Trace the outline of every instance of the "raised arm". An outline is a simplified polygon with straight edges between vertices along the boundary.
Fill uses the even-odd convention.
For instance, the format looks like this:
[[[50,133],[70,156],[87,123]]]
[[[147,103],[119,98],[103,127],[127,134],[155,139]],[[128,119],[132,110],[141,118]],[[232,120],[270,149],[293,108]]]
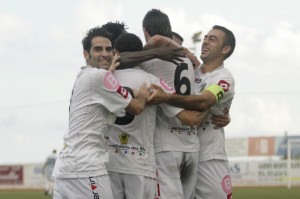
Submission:
[[[183,61],[179,58],[181,57],[185,57],[185,56],[182,51],[182,48],[161,47],[161,48],[152,49],[140,51],[132,52],[123,52],[120,54],[120,58],[119,60],[120,64],[118,68],[123,69],[128,68],[133,65],[137,65],[143,62],[156,58],[171,62],[177,65],[177,61]]]
[[[176,42],[170,38],[159,35],[155,35],[149,39],[147,43],[144,47],[145,50],[162,47],[171,47],[178,48],[182,47],[183,48],[183,52],[186,57],[190,59],[193,64],[195,70],[200,64],[200,62],[194,54],[190,51],[187,48],[183,47]]]

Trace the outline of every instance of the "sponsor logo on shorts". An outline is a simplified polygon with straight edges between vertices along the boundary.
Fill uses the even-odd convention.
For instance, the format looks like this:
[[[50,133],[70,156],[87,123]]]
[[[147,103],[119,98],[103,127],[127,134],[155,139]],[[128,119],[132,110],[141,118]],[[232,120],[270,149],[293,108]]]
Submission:
[[[92,192],[93,193],[94,199],[100,199],[99,195],[96,190],[97,187],[96,182],[94,179],[94,177],[89,177],[90,184]]]
[[[224,192],[229,195],[232,193],[232,185],[231,180],[229,175],[227,175],[223,178],[222,183],[222,187]]]
[[[226,92],[229,90],[230,84],[224,80],[220,80],[218,83],[218,85],[222,87],[225,93]]]

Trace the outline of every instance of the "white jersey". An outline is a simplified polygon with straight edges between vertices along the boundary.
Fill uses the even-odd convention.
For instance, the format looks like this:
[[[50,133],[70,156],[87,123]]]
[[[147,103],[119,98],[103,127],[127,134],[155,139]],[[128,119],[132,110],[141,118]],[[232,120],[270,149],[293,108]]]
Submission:
[[[127,90],[123,88],[109,71],[101,69],[94,68],[90,66],[84,66],[78,75],[73,90],[70,104],[69,123],[69,129],[64,136],[65,147],[60,153],[56,163],[53,175],[60,178],[81,178],[93,176],[98,176],[107,174],[105,164],[108,160],[107,135],[111,126],[115,121],[115,116],[110,113],[117,114],[126,108],[132,99]]]
[[[52,154],[48,156],[44,165],[43,170],[45,171],[43,171],[45,175],[48,178],[46,179],[51,179],[52,174],[55,164],[57,158],[56,154]]]
[[[155,152],[168,151],[195,152],[199,151],[199,142],[196,127],[182,126],[178,118],[169,118],[164,114],[162,109],[158,106],[157,115],[157,121],[156,130],[154,138],[154,142]],[[192,64],[190,60],[186,58],[177,68],[175,64],[157,59],[155,59],[142,63],[141,66],[144,70],[156,76],[161,79],[167,82],[166,83],[174,88],[177,94],[194,95],[194,76],[195,78],[194,70]]]
[[[206,87],[212,84],[216,84],[224,88],[224,95],[222,99],[217,103],[211,107],[210,112],[206,120],[201,127],[198,128],[198,132],[200,143],[200,157],[199,162],[201,162],[213,159],[227,160],[227,157],[225,149],[225,141],[224,128],[214,129],[210,119],[212,114],[223,114],[223,110],[226,108],[230,108],[235,92],[234,90],[235,82],[232,75],[229,70],[228,70],[222,65],[210,73],[202,73],[200,66],[195,72],[195,89],[196,94],[200,94]]]
[[[155,162],[153,140],[156,123],[156,111],[158,106],[162,108],[168,117],[174,117],[183,110],[183,109],[164,104],[157,105],[146,106],[142,113],[135,116],[129,115],[122,117],[118,117],[109,134],[109,157],[108,170],[111,171],[121,173],[139,175],[154,178],[156,177],[155,168]],[[174,93],[174,90],[159,79],[151,74],[147,73],[138,67],[134,69],[118,70],[114,71],[114,75],[119,82],[127,89],[127,87],[131,89],[138,89],[142,84],[144,82],[148,84],[154,83],[162,87],[168,92]]]

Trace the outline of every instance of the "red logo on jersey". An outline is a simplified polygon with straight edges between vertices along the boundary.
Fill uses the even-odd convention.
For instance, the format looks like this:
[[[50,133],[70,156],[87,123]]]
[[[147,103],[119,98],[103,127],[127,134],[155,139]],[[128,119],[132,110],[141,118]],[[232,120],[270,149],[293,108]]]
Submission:
[[[117,88],[117,93],[118,93],[126,99],[127,99],[128,95],[128,91],[124,88],[121,86],[119,86],[118,90]]]
[[[163,88],[167,91],[171,93],[175,93],[175,90],[171,87],[164,81],[161,79],[160,78],[160,83]]]
[[[218,85],[222,87],[225,93],[226,92],[229,90],[230,84],[224,80],[220,80],[218,83]]]
[[[104,79],[104,84],[107,89],[111,90],[115,90],[119,89],[120,85],[119,83],[115,78],[111,72],[107,72]]]

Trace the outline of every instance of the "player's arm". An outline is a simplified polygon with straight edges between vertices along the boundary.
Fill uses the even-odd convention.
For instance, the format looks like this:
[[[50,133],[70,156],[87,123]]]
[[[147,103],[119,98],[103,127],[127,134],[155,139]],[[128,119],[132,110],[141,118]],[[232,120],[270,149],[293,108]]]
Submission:
[[[169,47],[178,48],[182,47],[183,49],[183,51],[182,51],[186,57],[190,59],[193,64],[195,70],[200,64],[200,62],[194,54],[190,51],[187,48],[183,47],[176,42],[170,38],[159,35],[154,35],[154,36],[150,38],[144,47],[145,50],[157,48],[162,47]]]
[[[222,99],[224,92],[222,88],[220,86],[216,85],[211,85],[204,90],[201,94],[202,95],[178,95],[170,94],[165,92],[158,86],[154,84],[151,85],[154,89],[148,101],[153,104],[163,103],[167,103],[171,105],[183,108],[202,112],[207,110],[221,99]]]
[[[143,110],[147,101],[148,101],[149,95],[150,97],[149,87],[147,87],[145,83],[139,88],[139,90],[138,91],[134,93],[135,97],[131,99],[130,103],[129,104],[125,109],[125,111],[133,115],[137,115],[141,113]]]
[[[183,125],[194,126],[201,126],[201,125],[206,119],[209,112],[210,111],[201,112],[189,110],[184,110],[182,111],[175,116],[180,120]]]
[[[182,51],[182,48],[161,47],[161,48],[145,50],[141,51],[131,52],[123,52],[120,54],[120,58],[119,60],[120,64],[118,67],[119,69],[123,69],[131,67],[134,65],[138,65],[143,62],[156,58],[166,61],[172,62],[173,63],[177,65],[177,61],[181,61],[183,60],[179,57],[185,57],[185,56]],[[111,72],[112,71],[116,68],[110,68]]]
[[[154,35],[154,36],[150,38],[147,42],[144,47],[144,50],[147,50],[162,47],[168,47],[181,48],[182,46],[177,43],[170,38],[159,35]]]
[[[227,108],[226,107],[223,111],[224,114],[222,115],[218,115],[212,114],[211,121],[212,124],[214,124],[214,129],[221,128],[226,126],[230,123],[231,119],[229,113],[229,109]]]

